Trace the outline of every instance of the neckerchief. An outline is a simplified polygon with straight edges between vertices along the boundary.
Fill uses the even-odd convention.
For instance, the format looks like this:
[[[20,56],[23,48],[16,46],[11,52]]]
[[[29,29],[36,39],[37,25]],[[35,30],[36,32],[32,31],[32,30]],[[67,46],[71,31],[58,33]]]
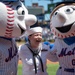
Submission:
[[[36,61],[35,57],[39,58],[41,64],[42,72],[44,72],[44,69],[42,60],[40,56],[38,55],[39,51],[38,50],[35,52],[30,48],[28,44],[26,44],[29,49],[33,55],[33,59],[35,70],[35,75],[37,72],[37,68]]]

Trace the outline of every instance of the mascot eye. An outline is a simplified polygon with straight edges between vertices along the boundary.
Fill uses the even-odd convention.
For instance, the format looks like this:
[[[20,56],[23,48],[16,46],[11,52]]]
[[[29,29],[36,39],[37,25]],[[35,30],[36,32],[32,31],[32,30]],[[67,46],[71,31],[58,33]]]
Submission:
[[[17,11],[18,15],[24,15],[25,13],[24,9],[21,7],[20,8],[19,7]]]
[[[59,13],[57,11],[56,12],[55,11],[53,15],[54,17]]]
[[[64,11],[67,13],[72,13],[73,11],[73,9],[72,8],[68,8]]]
[[[54,16],[58,14],[57,10],[54,14]]]
[[[54,15],[57,15],[58,12],[55,12]]]

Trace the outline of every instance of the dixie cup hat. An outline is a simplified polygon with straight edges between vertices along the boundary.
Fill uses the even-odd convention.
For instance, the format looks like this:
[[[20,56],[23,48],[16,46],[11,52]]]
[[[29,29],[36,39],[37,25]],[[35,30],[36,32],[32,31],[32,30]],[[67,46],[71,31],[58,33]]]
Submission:
[[[32,35],[33,34],[37,32],[41,32],[42,34],[42,29],[43,31],[42,27],[34,27],[32,28],[31,28],[27,30],[26,31],[26,36]]]

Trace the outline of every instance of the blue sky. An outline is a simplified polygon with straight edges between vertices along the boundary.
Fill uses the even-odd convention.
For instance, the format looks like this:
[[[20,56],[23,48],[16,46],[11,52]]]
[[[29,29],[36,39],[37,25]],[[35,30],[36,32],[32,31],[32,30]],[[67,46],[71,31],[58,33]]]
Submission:
[[[25,0],[25,5],[27,6],[31,6],[33,2],[34,3],[38,3],[39,5],[43,5],[46,11],[47,9],[47,4],[50,4],[51,3],[50,0]],[[60,2],[62,0],[54,0],[54,2]]]
[[[50,0],[25,0],[25,6],[32,6],[32,3],[37,3],[41,6],[44,6],[44,10],[45,10],[49,9],[47,7],[47,5],[51,3]],[[50,16],[49,15],[51,14],[46,14],[45,17],[46,20],[48,20]],[[61,2],[63,0],[54,0],[53,2],[55,3],[56,2]]]

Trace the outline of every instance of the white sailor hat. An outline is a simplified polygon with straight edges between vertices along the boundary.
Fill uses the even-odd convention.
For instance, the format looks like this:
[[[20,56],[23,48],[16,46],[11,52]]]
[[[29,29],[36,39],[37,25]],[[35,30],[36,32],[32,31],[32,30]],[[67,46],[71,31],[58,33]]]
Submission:
[[[42,34],[42,29],[43,31],[42,27],[34,27],[32,28],[31,28],[27,30],[26,31],[25,35],[28,36],[33,34],[37,32],[41,32]]]

